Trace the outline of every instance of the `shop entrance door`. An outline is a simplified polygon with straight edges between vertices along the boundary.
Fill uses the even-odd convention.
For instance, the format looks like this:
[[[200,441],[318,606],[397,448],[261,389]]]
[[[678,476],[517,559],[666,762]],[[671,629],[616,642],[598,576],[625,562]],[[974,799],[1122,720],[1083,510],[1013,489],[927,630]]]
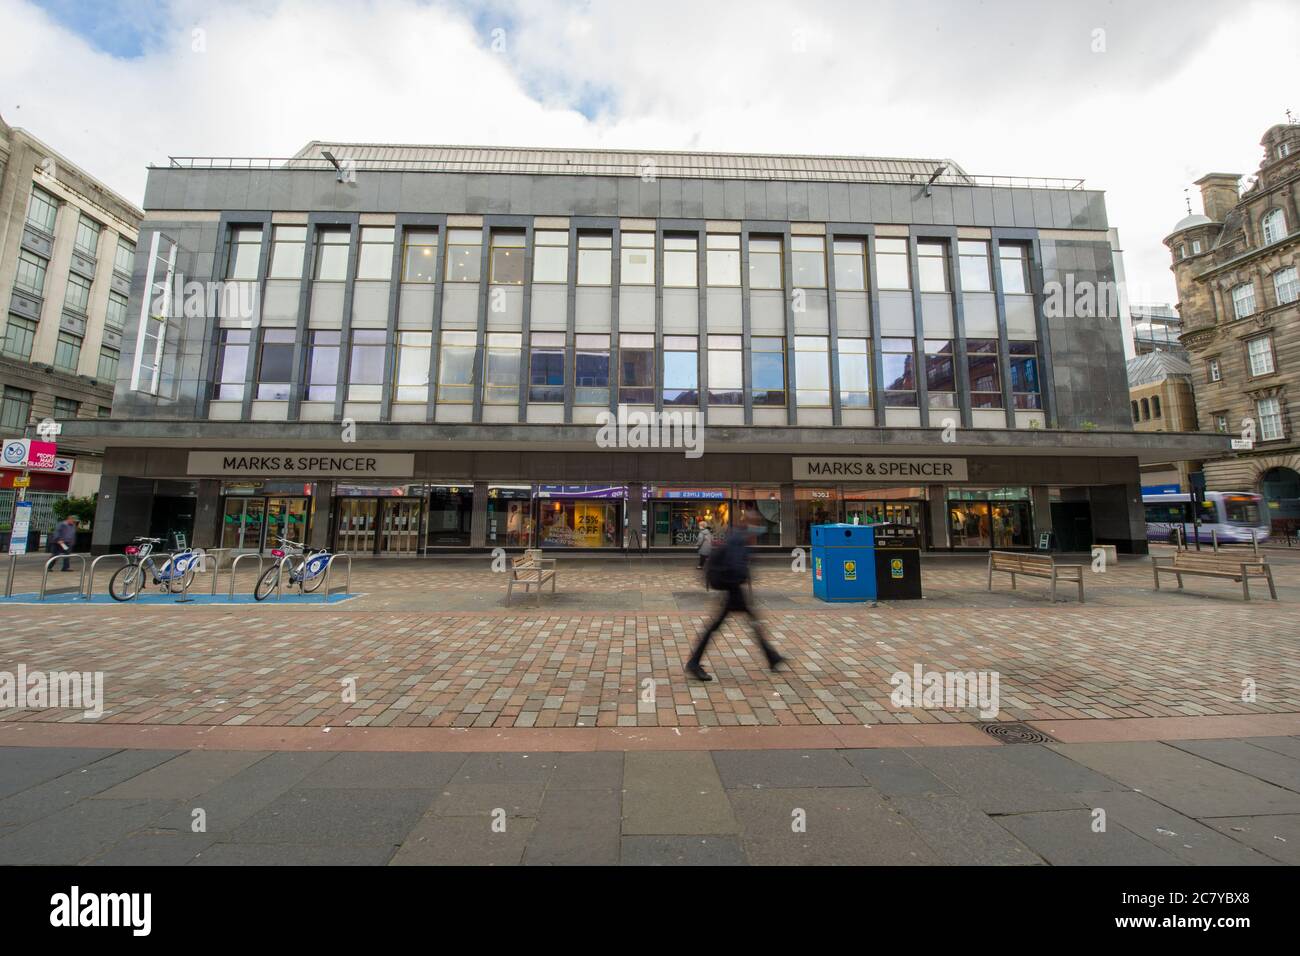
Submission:
[[[278,547],[281,535],[299,545],[304,545],[307,539],[307,510],[308,499],[297,497],[274,497],[266,499],[267,548]]]
[[[235,497],[227,497],[224,504],[221,535],[221,547],[241,551],[259,551],[262,547],[262,535],[264,524],[266,499],[258,497],[243,498]]]
[[[335,551],[359,554],[375,553],[377,540],[377,523],[379,500],[374,498],[338,498],[337,503],[337,519],[335,533]]]
[[[419,534],[422,502],[418,500],[404,499],[390,499],[382,501],[383,513],[381,552],[387,554],[416,554],[419,546]]]

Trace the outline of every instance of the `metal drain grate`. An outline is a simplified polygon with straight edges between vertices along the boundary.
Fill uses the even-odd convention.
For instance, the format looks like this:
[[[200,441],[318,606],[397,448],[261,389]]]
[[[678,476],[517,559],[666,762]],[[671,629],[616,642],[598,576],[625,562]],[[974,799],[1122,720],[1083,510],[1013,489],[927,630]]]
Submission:
[[[986,722],[980,724],[981,729],[987,734],[1005,743],[1012,744],[1037,744],[1058,742],[1053,737],[1022,722]]]

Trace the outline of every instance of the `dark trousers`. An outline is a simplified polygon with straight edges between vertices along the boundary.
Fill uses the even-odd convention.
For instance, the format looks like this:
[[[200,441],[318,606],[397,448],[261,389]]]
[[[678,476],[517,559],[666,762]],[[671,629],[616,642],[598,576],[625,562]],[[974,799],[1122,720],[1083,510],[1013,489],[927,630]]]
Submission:
[[[762,650],[769,665],[778,657],[777,652],[766,640],[756,615],[749,606],[743,586],[735,586],[727,589],[725,598],[718,614],[701,637],[690,658],[688,666],[699,666],[713,636],[720,627],[728,615],[734,612],[748,615],[755,641]]]

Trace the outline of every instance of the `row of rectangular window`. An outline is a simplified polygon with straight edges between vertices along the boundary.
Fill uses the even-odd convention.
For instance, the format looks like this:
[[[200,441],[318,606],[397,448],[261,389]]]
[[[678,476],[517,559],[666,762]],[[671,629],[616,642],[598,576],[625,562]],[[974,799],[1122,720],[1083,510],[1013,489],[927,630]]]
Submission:
[[[523,285],[527,278],[526,235],[522,230],[490,230],[488,264],[490,285]],[[613,233],[581,230],[577,236],[576,282],[582,286],[610,286],[613,278]],[[480,282],[484,229],[449,228],[446,232],[445,279],[449,282]],[[439,261],[439,232],[432,229],[405,229],[402,236],[401,282],[435,283]],[[663,233],[663,286],[671,288],[698,288],[698,234]],[[537,230],[534,234],[532,283],[567,284],[569,269],[569,232],[560,230]],[[656,281],[655,232],[624,231],[620,235],[620,285],[654,285]],[[740,235],[709,232],[705,238],[706,283],[710,287],[741,287]],[[791,288],[818,289],[827,287],[826,239],[820,236],[791,236]],[[393,227],[361,227],[356,272],[358,281],[391,279],[395,232]],[[784,290],[783,238],[755,234],[749,240],[749,289]],[[314,281],[346,281],[352,229],[320,226],[315,236]],[[307,239],[307,226],[274,226],[268,278],[298,279],[303,273]],[[262,227],[232,227],[227,243],[227,279],[250,282],[258,278],[262,239]],[[908,239],[876,239],[875,266],[879,289],[908,290],[913,286]],[[836,238],[830,252],[837,291],[867,290],[866,240]],[[951,292],[949,241],[917,240],[917,281],[920,292]],[[961,288],[971,293],[994,289],[988,240],[958,240]],[[998,261],[1004,294],[1027,294],[1030,290],[1028,244],[1000,243]]]
[[[44,190],[34,187],[28,202],[27,224],[49,235],[54,234],[60,202],[56,198]],[[102,225],[84,213],[79,213],[74,240],[74,248],[89,256],[97,257]],[[114,255],[114,270],[128,276],[132,273],[135,246],[120,236]]]
[[[568,366],[567,334],[560,332],[532,333],[526,373],[522,368],[524,342],[522,333],[488,333],[484,345],[482,389],[485,404],[517,404],[523,386],[530,402],[563,404]],[[576,334],[571,367],[576,405],[609,406],[612,387],[621,404],[653,404],[656,399],[655,335],[625,332],[619,336],[618,367],[611,376],[610,335]],[[471,403],[475,395],[477,335],[469,331],[444,331],[441,336],[436,395],[439,403]],[[662,402],[667,405],[698,406],[701,398],[698,336],[666,335],[663,340]],[[429,332],[398,332],[393,389],[394,402],[427,403],[432,381],[433,335]],[[351,336],[346,397],[351,401],[380,401],[389,338],[383,330],[354,330]],[[829,337],[795,336],[793,353],[797,386],[794,400],[799,407],[830,407],[832,390]],[[787,405],[786,347],[784,337],[752,336],[750,342],[750,401],[755,407]],[[709,405],[744,405],[742,336],[708,334],[706,355]],[[264,329],[260,339],[255,394],[258,400],[288,400],[291,389],[296,332],[288,329]],[[335,401],[343,337],[339,331],[312,330],[305,365],[304,398],[308,401]],[[885,405],[895,407],[917,407],[916,354],[912,338],[884,338],[881,343]],[[1000,358],[997,339],[969,339],[965,357],[972,408],[1003,408]],[[839,338],[837,349],[841,406],[863,408],[872,406],[870,339]],[[213,396],[217,400],[242,400],[253,338],[248,330],[224,329]],[[924,365],[931,408],[956,408],[956,358],[952,340],[924,340]],[[1016,409],[1041,409],[1041,393],[1036,342],[1009,343],[1010,384]]]
[[[1284,305],[1297,301],[1300,297],[1300,274],[1294,265],[1274,271],[1271,275],[1276,305]],[[1257,306],[1254,281],[1247,281],[1231,288],[1230,292],[1235,318],[1240,319],[1248,317],[1256,312]]]
[[[0,428],[22,430],[30,424],[31,412],[34,396],[32,391],[5,385],[0,396]],[[81,403],[75,400],[55,396],[54,401],[54,416],[56,420],[74,419],[80,416]],[[96,406],[97,417],[106,418],[110,416],[111,410],[108,406]]]
[[[1255,403],[1256,418],[1258,426],[1258,439],[1263,442],[1283,440],[1286,436],[1287,430],[1280,399],[1276,397],[1258,399]],[[1214,412],[1215,427],[1218,432],[1225,434],[1230,432],[1228,412]]]
[[[6,322],[2,347],[5,354],[22,361],[30,361],[38,322],[21,316],[10,314]],[[53,365],[60,370],[74,374],[78,371],[83,337],[72,332],[60,331],[57,337]],[[98,378],[111,382],[115,376],[116,363],[120,355],[119,351],[105,346],[101,350]],[[105,353],[111,353],[112,374],[105,375]]]

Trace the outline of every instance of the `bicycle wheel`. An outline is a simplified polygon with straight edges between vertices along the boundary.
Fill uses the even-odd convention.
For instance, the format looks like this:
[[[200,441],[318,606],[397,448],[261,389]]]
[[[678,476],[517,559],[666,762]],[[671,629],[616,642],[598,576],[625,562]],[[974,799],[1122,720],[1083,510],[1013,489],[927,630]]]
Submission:
[[[276,591],[279,581],[280,569],[278,565],[266,570],[256,584],[253,594],[255,600],[262,601]]]
[[[321,585],[325,577],[325,573],[321,572],[311,577],[305,578],[301,581],[301,586],[304,593],[314,593]]]
[[[109,581],[109,593],[112,598],[120,602],[131,600],[140,592],[144,579],[144,570],[137,565],[127,565],[117,570]]]
[[[180,593],[188,590],[192,583],[195,576],[195,570],[191,565],[183,574],[169,579],[168,583],[168,587],[171,593]]]

